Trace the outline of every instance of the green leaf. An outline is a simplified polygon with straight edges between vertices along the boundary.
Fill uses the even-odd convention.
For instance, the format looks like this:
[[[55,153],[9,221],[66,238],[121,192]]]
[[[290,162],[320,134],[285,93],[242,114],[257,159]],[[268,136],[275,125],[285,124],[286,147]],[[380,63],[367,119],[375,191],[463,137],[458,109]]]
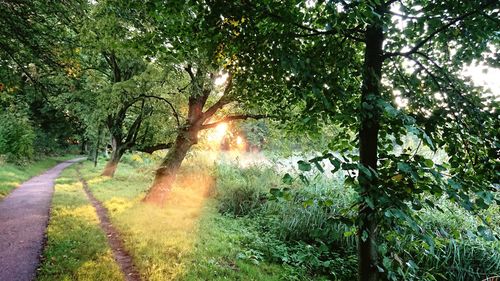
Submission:
[[[334,169],[330,172],[334,173],[338,171],[341,167],[341,163],[340,160],[334,157],[330,157],[332,158],[329,158],[330,163],[334,166]]]
[[[365,197],[364,200],[366,203],[372,210],[376,208],[375,207],[373,199],[370,197]]]
[[[360,172],[360,174],[369,180],[371,180],[373,177],[373,175],[371,171],[367,167],[360,163],[358,166],[358,168]]]
[[[283,176],[282,181],[283,183],[289,185],[291,185],[293,182],[293,177],[288,173],[287,173]]]
[[[311,164],[302,160],[301,160],[297,162],[298,164],[298,166],[299,170],[306,172],[311,170]]]
[[[436,149],[433,142],[429,136],[422,130],[421,129],[423,139],[425,144],[434,151],[436,150]]]
[[[399,162],[398,164],[397,162],[397,166],[398,170],[407,174],[410,174],[412,172],[412,168],[407,164],[402,162]]]
[[[329,199],[327,201],[326,199],[323,203],[324,206],[329,207],[333,206],[333,201]]]
[[[283,193],[281,189],[275,188],[271,188],[270,190],[270,194],[275,198],[277,198],[282,197]]]
[[[369,236],[368,232],[367,232],[365,229],[362,233],[361,237],[362,241],[367,241],[367,240]]]
[[[319,161],[315,161],[313,162],[316,168],[322,173],[324,173],[324,170]]]
[[[304,201],[302,205],[303,205],[304,208],[306,208],[313,205],[314,204],[314,200],[313,199],[309,199],[305,201]]]

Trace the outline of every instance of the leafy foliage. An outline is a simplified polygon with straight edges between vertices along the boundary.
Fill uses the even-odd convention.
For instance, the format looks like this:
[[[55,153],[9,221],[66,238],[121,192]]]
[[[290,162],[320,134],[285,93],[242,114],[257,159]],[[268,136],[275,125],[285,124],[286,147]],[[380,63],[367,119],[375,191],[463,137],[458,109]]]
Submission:
[[[9,112],[5,112],[0,115],[2,122],[0,125],[0,154],[5,154],[9,160],[13,161],[16,160],[29,159],[34,156],[34,147],[35,133],[28,119],[24,116]]]

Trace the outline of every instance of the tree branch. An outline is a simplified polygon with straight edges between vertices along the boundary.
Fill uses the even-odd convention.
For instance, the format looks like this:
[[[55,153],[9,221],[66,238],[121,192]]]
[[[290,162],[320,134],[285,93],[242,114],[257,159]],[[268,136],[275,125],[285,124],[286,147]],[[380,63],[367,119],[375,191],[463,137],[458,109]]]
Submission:
[[[213,128],[220,124],[237,120],[255,119],[260,119],[269,118],[272,116],[261,114],[244,114],[242,115],[237,115],[227,116],[223,118],[218,121],[207,124],[201,126],[200,130],[208,129]]]
[[[188,66],[184,68],[185,70],[189,75],[192,81],[196,80],[195,79],[195,76],[192,70],[192,67],[190,63]]]
[[[435,30],[426,37],[419,42],[415,44],[415,46],[406,52],[401,52],[387,53],[384,55],[384,59],[395,56],[404,56],[406,57],[417,52],[422,46],[428,42],[433,39],[433,37],[442,32],[454,24],[467,18],[468,17],[480,12],[487,6],[495,2],[493,1],[489,1],[477,9],[464,14],[455,18],[451,20],[446,24],[443,25]]]
[[[168,149],[172,147],[173,143],[161,143],[163,144],[158,144],[150,146],[145,147],[141,147],[134,149],[137,151],[144,152],[150,154],[151,154],[156,151],[166,149]]]
[[[180,121],[179,115],[175,109],[175,108],[171,102],[166,99],[162,97],[151,95],[141,95],[142,97],[147,98],[152,98],[163,101],[168,104],[171,109],[176,120],[176,123],[179,128],[181,126]]]
[[[227,80],[227,84],[222,95],[218,101],[206,110],[203,114],[203,122],[215,114],[216,112],[227,104],[232,102],[228,100],[229,94],[232,89],[233,85],[233,77],[231,73],[229,73],[228,76]]]
[[[111,78],[110,74],[105,72],[105,71],[102,70],[97,68],[98,67],[88,67],[84,68],[80,71],[84,72],[88,70],[93,70],[99,72],[103,74],[109,78]]]
[[[133,146],[135,141],[142,122],[143,121],[144,107],[145,103],[142,99],[141,111],[134,121],[132,125],[130,126],[125,142],[124,142],[126,147],[131,147]]]

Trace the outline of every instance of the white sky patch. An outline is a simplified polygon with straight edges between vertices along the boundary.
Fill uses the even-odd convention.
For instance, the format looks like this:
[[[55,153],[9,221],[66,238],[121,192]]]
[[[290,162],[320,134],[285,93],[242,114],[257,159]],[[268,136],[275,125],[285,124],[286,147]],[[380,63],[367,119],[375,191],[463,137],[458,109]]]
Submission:
[[[344,12],[344,8],[342,4],[340,3],[336,3],[336,9],[338,13],[342,13]]]
[[[315,0],[307,0],[305,4],[307,8],[311,8],[315,6],[317,1]]]
[[[434,97],[435,99],[440,101],[444,100],[444,99],[443,95],[439,92],[435,92],[437,93],[434,93]]]
[[[217,77],[216,78],[214,82],[215,85],[218,86],[222,86],[226,81],[228,77],[228,73],[223,73]]]
[[[396,105],[399,109],[407,107],[409,100],[403,97],[402,98],[401,92],[398,90],[394,90],[393,93],[395,97],[395,101]]]
[[[473,83],[477,86],[481,86],[491,91],[496,100],[500,99],[500,69],[487,66],[483,64],[475,64],[464,67],[463,74],[465,76],[471,77]]]

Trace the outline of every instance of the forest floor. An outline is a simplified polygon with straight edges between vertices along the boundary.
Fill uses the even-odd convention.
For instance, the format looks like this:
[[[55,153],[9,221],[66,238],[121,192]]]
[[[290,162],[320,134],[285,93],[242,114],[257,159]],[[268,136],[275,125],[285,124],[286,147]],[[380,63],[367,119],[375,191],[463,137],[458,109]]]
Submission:
[[[63,169],[84,158],[72,159],[59,164],[53,168],[38,176],[32,178],[21,185],[0,202],[0,280],[30,280],[34,278],[42,250],[53,191],[54,182]]]

